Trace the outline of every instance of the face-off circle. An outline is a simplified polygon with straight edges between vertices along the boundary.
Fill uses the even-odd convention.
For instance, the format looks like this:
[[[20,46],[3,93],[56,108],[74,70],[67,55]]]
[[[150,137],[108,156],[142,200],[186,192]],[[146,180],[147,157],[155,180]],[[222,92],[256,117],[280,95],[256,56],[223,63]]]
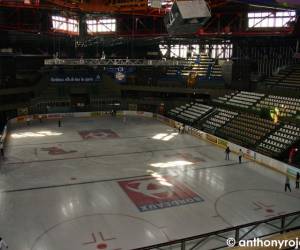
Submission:
[[[227,223],[233,226],[248,223],[259,220],[267,219],[284,214],[300,210],[300,203],[298,198],[283,193],[267,190],[250,189],[248,190],[239,190],[227,193],[222,196],[217,200],[215,205],[218,215],[222,217]],[[292,206],[294,209],[290,210]]]
[[[169,240],[165,233],[152,223],[140,218],[121,214],[95,214],[84,216],[61,222],[51,227],[38,237],[30,250],[48,249],[46,250],[72,250],[76,249],[87,250],[115,250],[128,249],[155,244],[159,242],[165,242]],[[129,230],[124,230],[126,228]]]

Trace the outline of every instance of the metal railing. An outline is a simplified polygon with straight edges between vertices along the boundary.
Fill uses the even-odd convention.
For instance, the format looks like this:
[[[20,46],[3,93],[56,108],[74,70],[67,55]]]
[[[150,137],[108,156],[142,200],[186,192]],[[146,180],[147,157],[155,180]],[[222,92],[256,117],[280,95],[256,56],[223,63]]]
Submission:
[[[69,65],[74,66],[78,65],[97,66],[97,65],[104,66],[191,66],[193,63],[193,61],[185,60],[158,60],[136,59],[63,59],[55,58],[53,59],[45,59],[44,64],[47,65]]]
[[[300,228],[300,211],[291,213],[286,214],[263,220],[253,222],[216,231],[212,232],[167,242],[154,245],[137,248],[133,250],[145,250],[158,249],[162,250],[167,249],[178,249],[182,250],[203,249],[207,250],[212,249],[221,249],[229,247],[226,242],[228,238],[233,238],[237,247],[240,240],[250,240],[256,238],[260,238],[265,237],[276,234],[281,234],[290,231],[295,230]]]

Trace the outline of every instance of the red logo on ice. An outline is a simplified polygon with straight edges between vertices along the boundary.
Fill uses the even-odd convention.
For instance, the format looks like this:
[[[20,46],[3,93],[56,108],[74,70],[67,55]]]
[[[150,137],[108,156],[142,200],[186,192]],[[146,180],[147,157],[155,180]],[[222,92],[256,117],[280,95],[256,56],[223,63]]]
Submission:
[[[201,197],[186,186],[182,183],[170,177],[164,177],[164,181],[151,177],[145,178],[126,181],[119,181],[119,184],[128,196],[141,212],[149,211],[159,209],[190,204],[204,201]]]
[[[81,131],[78,132],[82,138],[86,140],[89,139],[111,139],[120,137],[116,134],[116,133],[109,129],[95,129],[97,130]]]

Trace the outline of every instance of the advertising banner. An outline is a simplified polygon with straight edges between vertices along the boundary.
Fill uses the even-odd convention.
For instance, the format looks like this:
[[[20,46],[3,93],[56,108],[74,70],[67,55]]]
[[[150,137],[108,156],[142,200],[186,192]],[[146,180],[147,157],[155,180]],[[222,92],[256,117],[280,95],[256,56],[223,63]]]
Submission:
[[[24,122],[26,120],[26,116],[19,116],[16,118],[17,122]]]
[[[214,136],[209,134],[206,134],[206,139],[211,142],[216,143],[218,142],[217,137]]]
[[[49,81],[52,83],[66,83],[64,84],[70,83],[91,84],[100,83],[102,79],[102,78],[99,72],[93,70],[89,70],[83,71],[84,70],[75,71],[71,71],[57,70],[59,71],[51,72],[49,76]]]
[[[225,148],[227,147],[228,142],[225,140],[218,138],[217,142],[218,144],[219,145]]]
[[[94,111],[96,112],[91,112],[90,115],[92,117],[99,117],[103,115],[103,112],[99,111]]]

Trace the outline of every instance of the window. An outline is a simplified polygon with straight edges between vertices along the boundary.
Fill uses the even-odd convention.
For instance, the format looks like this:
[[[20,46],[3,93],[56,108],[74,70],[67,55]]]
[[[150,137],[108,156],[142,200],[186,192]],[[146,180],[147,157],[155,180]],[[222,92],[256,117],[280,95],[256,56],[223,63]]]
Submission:
[[[171,57],[175,57],[176,58],[180,57],[181,53],[180,54],[181,49],[181,45],[177,45],[179,44],[175,45],[171,45],[171,50],[170,48],[171,56]]]
[[[195,58],[201,54],[203,54],[203,52],[211,58],[215,58],[228,59],[232,57],[233,45],[230,41],[225,40],[223,44],[208,44],[204,45],[204,50],[200,48],[199,44],[186,45],[182,45],[176,44],[170,45],[170,57],[181,58],[187,58],[189,53],[190,58]],[[166,56],[168,49],[168,45],[162,44],[160,44],[159,47],[161,52],[163,56]]]
[[[87,20],[87,25],[88,33],[99,33],[112,32],[116,32],[116,19],[112,19],[106,18],[104,19],[100,19],[96,20],[96,19],[91,20]]]
[[[225,43],[223,44],[215,44],[205,45],[205,50],[206,54],[210,55],[211,58],[213,58],[228,59],[232,57],[232,55],[233,45],[230,43]]]
[[[248,13],[248,27],[251,28],[277,28],[288,27],[290,22],[292,22],[296,20],[296,12],[294,11],[280,11],[276,12],[262,12]]]
[[[174,44],[170,46],[170,57],[179,58],[187,58],[189,53],[189,56],[193,57],[200,54],[199,50],[200,46],[198,44],[186,45]],[[168,46],[166,45],[160,44],[159,47],[161,52],[163,56],[165,56],[168,50]]]
[[[159,47],[162,55],[165,56],[166,56],[168,49],[167,45],[160,44]]]
[[[52,25],[53,29],[60,31],[65,31],[73,33],[79,33],[79,24],[78,20],[64,17],[60,16],[52,16]]]

